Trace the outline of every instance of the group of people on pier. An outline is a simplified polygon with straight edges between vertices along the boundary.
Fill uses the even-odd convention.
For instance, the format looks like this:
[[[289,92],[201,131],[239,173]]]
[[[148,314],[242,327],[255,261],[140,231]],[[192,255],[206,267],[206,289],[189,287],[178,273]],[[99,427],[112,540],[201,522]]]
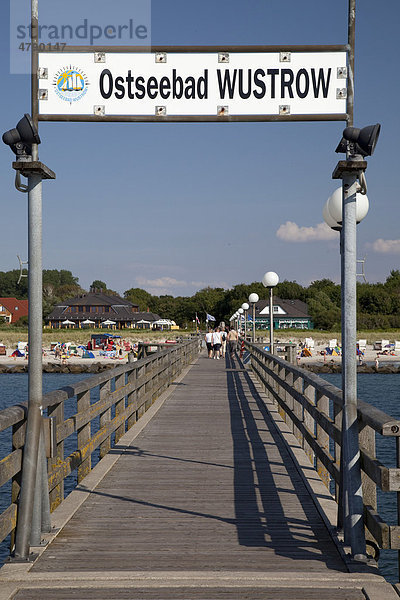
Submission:
[[[238,332],[234,329],[217,327],[216,329],[209,329],[205,336],[205,340],[209,358],[218,360],[226,355],[227,344],[228,348],[231,357],[237,349],[238,337]]]

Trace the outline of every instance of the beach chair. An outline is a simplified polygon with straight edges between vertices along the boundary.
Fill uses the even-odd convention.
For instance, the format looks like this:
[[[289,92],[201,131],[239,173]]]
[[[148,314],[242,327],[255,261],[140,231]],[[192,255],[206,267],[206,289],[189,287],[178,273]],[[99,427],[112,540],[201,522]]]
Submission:
[[[366,339],[359,339],[357,343],[357,347],[360,351],[364,352],[366,350],[366,346],[367,344]]]
[[[394,351],[400,351],[400,341],[395,341],[394,344]]]
[[[389,340],[383,340],[382,338],[381,345],[381,350],[388,350],[390,348],[390,344]]]
[[[329,348],[331,349],[335,349],[337,346],[337,339],[332,339],[330,340],[329,341]]]
[[[305,338],[305,347],[310,349],[314,349],[314,340],[311,338]]]

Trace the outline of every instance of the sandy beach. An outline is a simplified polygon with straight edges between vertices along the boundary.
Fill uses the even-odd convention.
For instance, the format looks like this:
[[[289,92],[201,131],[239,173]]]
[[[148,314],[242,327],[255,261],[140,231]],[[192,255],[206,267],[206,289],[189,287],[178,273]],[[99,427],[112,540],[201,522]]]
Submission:
[[[94,358],[82,358],[82,350],[78,350],[78,355],[74,355],[63,361],[55,356],[54,352],[45,347],[43,357],[43,372],[52,372],[76,373],[83,372],[96,373],[106,369],[114,368],[120,364],[125,364],[128,360],[128,352],[124,351],[120,358],[112,358],[105,356],[98,350],[93,350]],[[327,347],[327,343],[316,343],[311,350],[311,356],[301,356],[300,340],[289,339],[285,340],[276,340],[283,347],[287,343],[297,343],[297,364],[302,367],[317,372],[341,372],[342,356],[323,354]],[[359,372],[400,372],[400,351],[392,354],[383,354],[379,351],[373,349],[373,345],[367,345],[363,356],[357,357],[358,368]],[[13,372],[26,372],[28,368],[28,360],[24,357],[11,357],[13,349],[7,349],[7,356],[0,356],[0,373]],[[159,343],[166,340],[157,340],[152,343]]]
[[[54,352],[45,351],[43,358],[43,372],[55,372],[74,373],[87,372],[96,373],[106,369],[114,368],[120,364],[126,363],[128,359],[128,353],[124,352],[121,358],[113,359],[100,355],[99,351],[93,351],[94,358],[82,358],[81,354],[77,356],[72,356],[64,361],[54,356]],[[28,360],[24,357],[19,357],[15,358],[9,355],[7,356],[0,356],[0,373],[11,372],[26,372],[28,369]]]

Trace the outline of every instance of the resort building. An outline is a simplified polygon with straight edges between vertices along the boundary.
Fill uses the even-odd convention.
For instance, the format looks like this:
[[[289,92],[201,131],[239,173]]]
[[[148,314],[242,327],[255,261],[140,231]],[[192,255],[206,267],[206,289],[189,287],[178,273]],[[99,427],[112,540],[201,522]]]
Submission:
[[[21,317],[28,315],[28,300],[18,300],[15,298],[0,298],[0,322],[12,323],[16,323]]]
[[[291,328],[302,329],[313,329],[313,323],[308,313],[308,309],[307,304],[299,300],[284,300],[274,296],[273,301],[273,315],[274,329],[287,329]],[[263,329],[269,329],[270,322],[269,309],[269,300],[260,300],[255,306],[256,328]],[[248,313],[250,318],[253,316],[251,308]]]
[[[106,327],[114,329],[133,328],[152,328],[154,323],[160,320],[160,316],[150,312],[140,312],[138,306],[118,296],[104,294],[102,291],[92,291],[85,294],[81,294],[73,298],[60,302],[48,316],[46,320],[48,324],[51,328],[73,327]]]

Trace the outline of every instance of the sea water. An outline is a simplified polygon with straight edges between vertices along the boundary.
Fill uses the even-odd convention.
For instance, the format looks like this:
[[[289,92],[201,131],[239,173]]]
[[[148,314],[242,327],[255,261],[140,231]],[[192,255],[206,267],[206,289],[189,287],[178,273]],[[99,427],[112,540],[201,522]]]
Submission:
[[[357,378],[358,392],[358,397],[368,403],[372,404],[393,418],[400,419],[400,374],[381,374],[358,374]],[[376,434],[376,456],[386,467],[396,467],[396,439],[392,437],[386,437]],[[384,521],[391,525],[397,525],[397,505],[395,492],[381,492],[378,488],[378,512]],[[395,583],[399,582],[397,551],[393,550],[381,550],[379,566],[382,573],[388,581]],[[323,374],[322,377],[337,387],[341,388],[341,374]]]
[[[358,397],[365,401],[374,405],[392,417],[400,419],[400,374],[358,374]],[[27,374],[0,374],[0,410],[27,400],[27,394],[28,378]],[[43,392],[46,393],[89,377],[89,374],[64,374],[55,373],[43,375]],[[378,511],[383,520],[393,525],[397,523],[396,493],[382,493],[378,492]],[[396,451],[394,438],[387,438],[377,435],[377,457],[385,465],[389,467],[396,467]],[[398,582],[397,563],[397,551],[382,551],[379,565],[382,573],[389,582]],[[11,452],[11,436],[9,431],[0,433],[0,459]],[[10,504],[10,485],[6,484],[0,490],[0,513]],[[322,378],[341,388],[341,374],[322,374]],[[0,564],[8,555],[9,551],[7,539],[0,546]],[[73,485],[73,477],[70,482],[66,482],[67,489]],[[69,410],[66,406],[66,418]]]

